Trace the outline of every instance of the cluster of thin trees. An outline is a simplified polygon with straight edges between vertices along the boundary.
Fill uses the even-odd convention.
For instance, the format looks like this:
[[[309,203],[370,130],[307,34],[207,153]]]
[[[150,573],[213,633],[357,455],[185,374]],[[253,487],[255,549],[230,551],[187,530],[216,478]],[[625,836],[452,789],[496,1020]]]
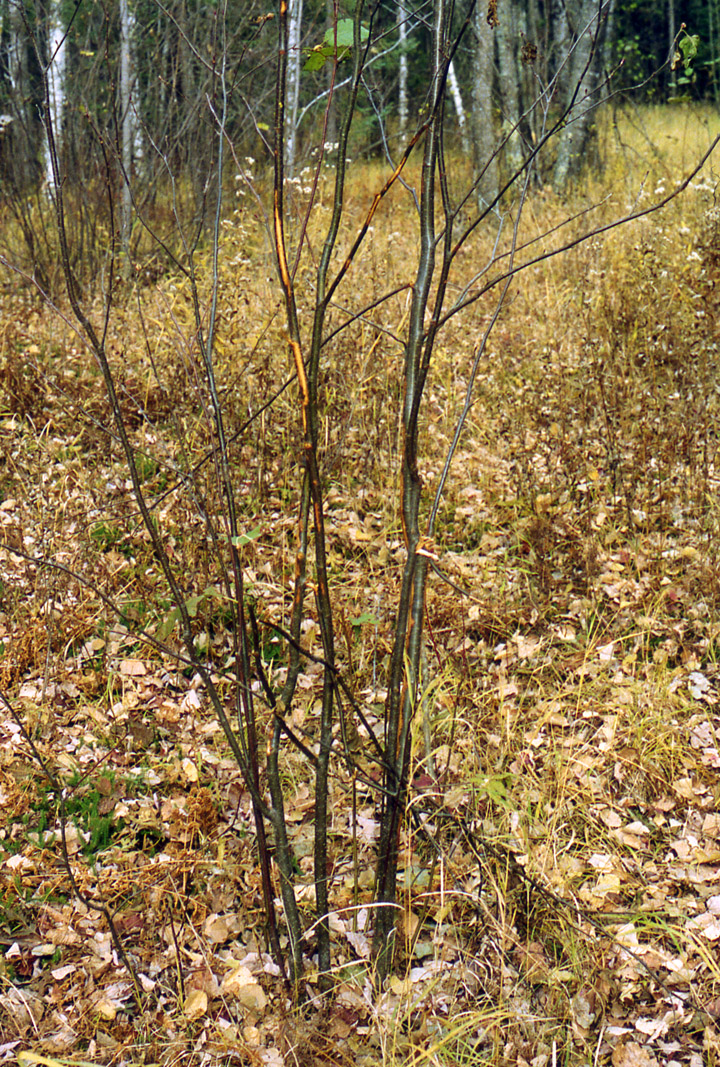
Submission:
[[[85,184],[108,163],[96,149],[100,141],[127,178],[141,174],[146,187],[163,167],[200,176],[216,150],[210,105],[216,106],[219,67],[228,72],[227,133],[233,144],[258,159],[272,159],[273,94],[277,47],[275,19],[258,0],[110,0],[106,3],[62,0],[0,0],[0,180],[5,191],[24,194],[53,177],[42,115],[49,106],[64,176]],[[451,58],[448,73],[448,121],[465,153],[486,171],[481,193],[490,201],[498,187],[498,159],[515,171],[539,141],[548,119],[565,111],[572,98],[581,102],[542,178],[560,188],[576,174],[592,136],[595,107],[602,98],[609,74],[621,62],[631,76],[646,79],[633,25],[641,26],[652,7],[653,53],[644,56],[654,71],[666,64],[683,19],[693,14],[705,29],[703,47],[712,45],[717,23],[716,0],[702,6],[702,14],[684,11],[694,5],[648,4],[602,0],[482,0],[470,14],[455,12],[454,23],[469,16],[472,26]],[[375,5],[371,47],[359,98],[353,149],[379,152],[401,139],[418,120],[427,101],[426,75],[432,34],[433,0],[386,0]],[[326,141],[336,141],[337,119],[349,81],[349,63],[311,65],[306,60],[344,13],[336,0],[289,0],[288,113],[285,126],[287,172],[299,165],[306,146],[316,143],[319,124],[326,124]],[[708,61],[705,87],[714,87],[715,65]],[[664,88],[678,87],[667,63]],[[197,179],[196,203],[202,201],[202,179]]]
[[[178,645],[168,646],[158,630],[136,635],[198,673],[252,798],[270,946],[290,981],[298,982],[313,938],[320,972],[331,972],[332,881],[328,874],[330,777],[352,759],[338,740],[357,718],[378,776],[352,769],[378,797],[378,830],[373,951],[380,978],[392,966],[401,832],[410,790],[413,722],[424,700],[423,654],[427,583],[431,572],[443,577],[432,548],[439,507],[468,418],[487,343],[514,280],[521,272],[609,228],[607,223],[544,252],[517,239],[523,208],[536,176],[564,187],[586,155],[598,106],[614,91],[610,64],[617,0],[495,0],[479,5],[473,0],[355,0],[346,14],[335,0],[279,2],[271,12],[254,0],[108,0],[107,4],[0,0],[1,199],[13,209],[32,261],[26,267],[0,243],[0,262],[58,310],[41,270],[36,244],[52,229],[68,306],[90,357],[100,371],[112,418],[105,429],[127,468],[136,505],[174,611]],[[370,322],[402,291],[408,308],[392,337],[403,346],[394,420],[401,428],[398,495],[406,548],[396,574],[383,723],[373,728],[344,679],[336,652],[337,598],[326,547],[326,485],[319,413],[327,366],[342,359],[336,337],[360,318]],[[256,620],[245,597],[244,536],[234,478],[224,375],[236,375],[216,358],[216,330],[222,297],[218,260],[228,175],[245,155],[267,160],[270,191],[257,187],[259,225],[274,249],[289,361],[297,387],[296,552],[291,609],[286,620]],[[120,388],[107,348],[119,262],[132,259],[135,231],[173,255],[146,203],[158,189],[172,190],[170,224],[179,230],[174,266],[192,292],[193,320],[184,341],[199,411],[204,413],[215,473],[214,504],[197,484],[199,466],[173,466],[176,485],[206,528],[210,568],[225,593],[232,619],[232,715],[198,644],[197,598],[179,543],[171,555],[139,472],[138,457],[146,446],[119,400]],[[429,490],[421,477],[427,385],[433,378],[436,347],[448,322],[462,315],[476,336],[456,409],[456,426],[437,485]],[[406,263],[403,286],[359,307],[350,271],[388,192],[404,182],[410,201],[417,260]],[[315,785],[314,864],[317,915],[311,931],[304,928],[295,893],[298,877],[287,830],[282,762],[287,744],[301,752]],[[333,196],[308,270],[315,277],[298,298],[296,287],[304,245],[296,246],[290,179],[305,154],[319,165],[324,152],[332,157]],[[292,731],[288,718],[302,665],[309,655],[321,669],[322,693],[313,752]],[[388,164],[360,219],[348,216],[347,171],[358,148],[383,152]],[[122,246],[110,238],[101,247],[104,307],[99,314],[77,277],[87,262],[86,227],[105,219],[105,236],[116,233],[120,213]],[[284,642],[287,672],[277,691],[265,676],[256,632],[263,624]],[[183,195],[206,229],[211,266],[202,298],[195,243],[186,236],[180,202]],[[486,263],[473,263],[459,286],[460,257],[481,225],[498,227]],[[255,714],[264,700],[271,737],[264,767]],[[303,623],[311,615],[319,626],[321,655],[303,648]],[[465,138],[476,165],[468,169],[452,144]],[[57,561],[10,548],[39,567],[58,567]],[[610,225],[626,222],[661,207],[662,202],[636,209]],[[155,434],[184,432],[145,415]],[[173,394],[161,367],[152,367],[167,396]],[[274,903],[279,892],[283,906],[282,932]],[[252,683],[254,672],[264,681],[262,695]],[[447,179],[459,159],[457,183]]]

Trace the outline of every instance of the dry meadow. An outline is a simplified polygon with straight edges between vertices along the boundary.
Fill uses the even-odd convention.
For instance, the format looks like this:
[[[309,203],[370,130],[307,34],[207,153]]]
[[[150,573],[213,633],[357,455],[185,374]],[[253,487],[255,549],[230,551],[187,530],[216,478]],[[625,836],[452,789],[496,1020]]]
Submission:
[[[131,1064],[596,1065],[720,1064],[720,528],[720,214],[714,158],[667,207],[549,257],[545,254],[668,195],[696,163],[720,127],[717,115],[685,107],[619,111],[602,127],[596,170],[563,200],[539,186],[529,189],[515,260],[539,260],[515,276],[480,359],[472,406],[438,512],[427,603],[422,704],[415,710],[411,796],[402,838],[398,968],[381,993],[373,990],[369,939],[378,797],[366,726],[380,723],[403,545],[398,484],[403,338],[416,245],[411,201],[399,187],[380,208],[328,329],[391,289],[399,292],[328,340],[321,364],[321,459],[339,666],[365,717],[339,736],[332,780],[331,882],[334,988],[327,994],[312,968],[312,930],[302,1005],[291,1004],[266,947],[250,799],[196,676],[178,656],[177,616],[138,513],[99,374],[76,329],[48,254],[52,308],[18,275],[0,274],[0,832],[0,1061]],[[170,556],[181,570],[201,650],[229,701],[234,650],[225,587],[214,569],[202,513],[220,507],[205,393],[199,383],[191,286],[147,245],[134,284],[122,283],[105,321],[102,276],[87,286],[93,319],[105,324],[107,346],[146,495]],[[257,653],[270,686],[282,685],[287,646],[267,624],[287,625],[297,539],[299,414],[272,251],[252,189],[236,182],[222,229],[216,357],[242,529],[246,591],[260,624]],[[498,309],[495,288],[441,331],[422,417],[420,465],[429,502],[441,476],[481,338]],[[307,760],[288,743],[281,764],[302,912],[313,925],[312,790]],[[301,316],[311,304],[320,233],[330,208],[330,172],[321,176],[296,274]],[[292,730],[312,750],[317,731],[319,672],[307,658],[292,709]],[[345,236],[354,233],[385,170],[379,161],[352,165]],[[479,226],[455,264],[454,293],[484,268],[496,238],[495,223]],[[211,297],[211,250],[198,250],[195,269],[203,309]],[[311,596],[302,632],[305,650],[322,655]],[[6,220],[3,243],[21,262],[25,246]],[[298,221],[309,194],[303,178],[292,191]],[[58,794],[37,760],[65,790],[64,848]],[[110,937],[108,914],[121,936],[131,976]],[[270,732],[273,714],[261,709],[260,735]]]

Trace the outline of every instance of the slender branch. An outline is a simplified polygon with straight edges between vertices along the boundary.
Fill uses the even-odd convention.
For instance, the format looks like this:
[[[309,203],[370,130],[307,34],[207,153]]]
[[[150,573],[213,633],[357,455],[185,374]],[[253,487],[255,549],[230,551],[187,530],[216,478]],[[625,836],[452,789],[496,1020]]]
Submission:
[[[438,320],[438,328],[442,328],[455,315],[476,303],[479,299],[498,285],[530,268],[571,250],[596,237],[661,210],[685,191],[712,155],[720,142],[720,134],[714,138],[698,163],[676,188],[661,200],[642,209],[625,214],[607,223],[586,232],[558,247],[543,253],[533,258],[522,262],[495,277],[473,295],[450,310]]]

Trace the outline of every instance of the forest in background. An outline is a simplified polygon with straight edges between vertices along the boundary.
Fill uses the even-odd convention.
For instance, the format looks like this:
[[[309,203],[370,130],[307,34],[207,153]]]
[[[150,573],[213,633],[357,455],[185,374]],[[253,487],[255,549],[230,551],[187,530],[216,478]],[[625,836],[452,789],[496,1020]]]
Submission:
[[[279,6],[273,11],[149,3],[142,33],[136,5],[4,5],[3,208],[0,230],[0,703],[0,1057],[9,1062],[511,1065],[712,1066],[719,1057],[720,815],[718,735],[717,300],[716,116],[705,44],[664,9],[657,76],[622,98],[620,11],[611,3],[527,8],[537,39],[510,6],[361,3],[349,11]],[[491,116],[464,147],[459,101]],[[399,9],[417,40],[400,48]],[[511,90],[499,71],[508,54],[516,65]]]
[[[212,113],[217,114],[220,67],[226,72],[225,127],[239,157],[251,156],[262,169],[272,163],[277,34],[274,13],[256,0],[202,3],[191,0],[124,0],[111,4],[48,0],[36,3],[2,0],[0,7],[0,177],[5,197],[27,196],[52,177],[42,119],[46,105],[51,111],[64,172],[73,184],[102,185],[108,164],[124,171],[142,202],[165,194],[168,174],[189,179],[192,211],[202,212],[205,183],[217,150]],[[513,168],[529,156],[541,133],[542,115],[560,114],[578,88],[587,105],[559,144],[558,154],[543,160],[536,178],[560,188],[575,175],[593,138],[593,108],[614,93],[632,91],[635,101],[718,100],[718,30],[720,10],[716,2],[619,3],[615,0],[497,0],[474,6],[471,28],[454,51],[448,74],[448,130],[480,169],[490,162],[482,194],[496,193],[502,167]],[[386,154],[416,125],[427,100],[427,63],[432,33],[431,1],[396,0],[373,5],[373,36],[349,145],[355,155]],[[347,61],[334,68],[321,57],[334,49],[332,25],[346,25],[352,7],[343,10],[335,0],[293,0],[289,5],[290,84],[285,129],[289,169],[300,169],[309,162],[323,126],[325,142],[334,143],[348,80]],[[466,16],[459,6],[453,16],[455,32]],[[548,94],[542,109],[536,106],[537,94]]]

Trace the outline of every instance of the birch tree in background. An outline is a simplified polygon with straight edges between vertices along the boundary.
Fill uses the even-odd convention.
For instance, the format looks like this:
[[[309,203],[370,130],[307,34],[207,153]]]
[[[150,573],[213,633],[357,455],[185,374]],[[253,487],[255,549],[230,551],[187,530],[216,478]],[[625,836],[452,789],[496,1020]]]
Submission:
[[[518,60],[519,45],[523,19],[517,0],[498,0],[497,9],[497,25],[495,30],[499,76],[499,84],[502,124],[502,138],[505,143],[504,153],[508,170],[514,172],[521,166],[523,158],[522,139],[519,123],[521,111],[520,80],[520,66]]]
[[[58,159],[62,157],[63,123],[66,94],[65,80],[66,76],[66,33],[62,23],[60,2],[57,0],[50,8],[49,17],[47,50],[48,56],[46,73],[47,87],[47,99],[56,145]],[[55,188],[55,180],[49,144],[45,143],[45,162],[44,171],[47,184],[50,189]]]
[[[477,189],[478,205],[480,209],[495,198],[498,188],[498,173],[495,132],[493,118],[493,88],[494,66],[493,60],[494,40],[493,27],[482,6],[477,6],[473,14],[474,48],[474,59],[472,73],[472,109],[471,118],[473,158],[476,174],[484,173]]]
[[[18,45],[17,36],[12,32],[9,0],[0,0],[0,116],[0,122],[3,126],[8,124],[12,121],[12,117],[9,113],[9,104],[13,96],[13,67],[17,65],[16,53]]]
[[[131,176],[133,137],[131,48],[130,41],[133,22],[127,0],[120,0],[120,88],[122,187],[121,212],[121,239],[124,257],[124,274],[129,277],[130,265],[131,197],[130,180]]]
[[[562,102],[565,110],[573,109],[572,118],[561,133],[553,176],[553,186],[561,191],[570,179],[576,176],[585,158],[593,127],[593,116],[603,97],[602,78],[607,47],[609,43],[609,27],[615,0],[606,0],[600,3],[596,0],[576,0],[563,6],[568,25],[568,38],[572,43],[566,62],[568,73],[566,97]]]
[[[549,26],[548,31],[550,44],[548,57],[549,69],[555,73],[555,95],[563,101],[567,98],[570,74],[567,59],[570,47],[568,20],[564,0],[551,0],[548,9]]]
[[[399,48],[398,85],[398,130],[401,138],[405,136],[408,120],[408,59],[406,50],[407,34],[407,9],[405,0],[398,0],[397,4],[396,19],[398,28]]]
[[[448,70],[448,86],[455,110],[462,147],[464,154],[469,157],[471,150],[470,141],[468,135],[468,129],[466,116],[461,92],[455,69],[454,63],[451,60]]]
[[[294,174],[295,160],[297,152],[297,126],[300,91],[301,61],[301,36],[303,5],[303,0],[290,0],[289,7],[288,30],[287,104],[285,115],[285,178],[292,178]]]
[[[17,93],[19,69],[19,39],[13,28],[9,0],[0,0],[0,184],[13,183],[14,169],[12,162],[14,154],[11,148],[13,138],[18,126],[15,104]]]

